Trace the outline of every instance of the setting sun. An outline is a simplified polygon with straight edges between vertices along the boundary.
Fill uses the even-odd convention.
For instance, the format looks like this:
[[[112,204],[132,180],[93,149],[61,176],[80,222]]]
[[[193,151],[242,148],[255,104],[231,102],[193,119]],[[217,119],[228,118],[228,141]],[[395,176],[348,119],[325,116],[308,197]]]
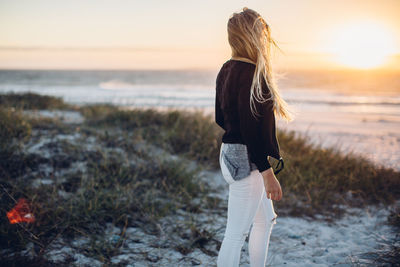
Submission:
[[[333,39],[332,44],[332,51],[337,62],[350,67],[367,69],[370,68],[378,67],[386,63],[389,56],[393,53],[394,46],[391,34],[382,26],[378,24],[369,22],[362,23],[358,23],[349,25],[337,30],[336,34],[331,35]]]

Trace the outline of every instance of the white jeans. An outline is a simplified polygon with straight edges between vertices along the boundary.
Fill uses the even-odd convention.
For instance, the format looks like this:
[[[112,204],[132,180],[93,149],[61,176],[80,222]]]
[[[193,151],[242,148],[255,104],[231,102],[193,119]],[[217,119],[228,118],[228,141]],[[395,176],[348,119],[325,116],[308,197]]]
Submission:
[[[242,247],[251,227],[249,239],[249,249],[250,263],[251,267],[265,267],[268,251],[269,241],[273,226],[276,222],[277,215],[274,210],[272,200],[267,198],[261,173],[257,170],[252,171],[249,176],[240,180],[233,180],[233,179],[220,155],[220,165],[223,176],[229,186],[228,210],[227,217],[227,224],[222,244],[218,254],[217,267],[235,267],[239,265]]]

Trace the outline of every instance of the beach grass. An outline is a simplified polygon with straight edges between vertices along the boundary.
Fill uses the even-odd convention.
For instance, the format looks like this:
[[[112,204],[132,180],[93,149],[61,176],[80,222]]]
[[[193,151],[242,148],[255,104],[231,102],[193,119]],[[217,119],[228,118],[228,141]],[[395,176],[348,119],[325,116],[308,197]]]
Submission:
[[[61,97],[58,97],[43,95],[31,92],[23,93],[16,93],[11,92],[4,94],[0,94],[0,107],[12,107],[18,109],[41,110],[46,109],[50,110],[59,109],[63,110],[66,109],[74,109],[76,106],[65,103]]]
[[[84,106],[82,114],[86,117],[86,123],[90,126],[100,127],[104,128],[111,127],[117,128],[129,132],[139,132],[144,139],[174,154],[178,154],[193,159],[202,164],[207,164],[211,167],[218,168],[218,156],[219,148],[221,143],[220,138],[221,132],[216,124],[212,123],[212,118],[199,111],[195,112],[183,112],[175,109],[171,109],[166,112],[150,108],[146,109],[120,110],[113,112],[109,112],[110,108],[104,109],[100,106],[95,112],[91,112],[87,115],[87,110]]]
[[[306,215],[314,218],[314,212],[338,215],[343,213],[343,208],[349,205],[361,207],[366,205],[379,204],[390,205],[400,198],[400,172],[393,169],[375,164],[361,155],[353,153],[344,154],[336,147],[325,148],[318,144],[312,144],[306,137],[292,131],[293,132],[279,132],[278,137],[285,162],[285,169],[278,176],[283,189],[286,200],[277,203],[277,207],[282,209],[292,215]]]
[[[42,256],[57,238],[70,239],[82,237],[88,238],[90,242],[85,251],[85,255],[95,258],[104,263],[110,263],[109,260],[123,244],[125,236],[123,232],[118,235],[118,241],[115,245],[102,240],[107,223],[123,229],[127,227],[140,227],[150,234],[159,234],[158,219],[172,214],[179,209],[196,212],[210,204],[207,194],[210,190],[207,184],[197,179],[199,168],[188,168],[187,162],[173,159],[162,155],[146,154],[146,149],[139,151],[129,139],[123,144],[124,150],[113,149],[115,144],[110,144],[107,140],[119,138],[110,132],[82,130],[80,137],[73,141],[66,139],[58,140],[54,136],[65,136],[65,128],[53,128],[51,135],[38,153],[26,154],[24,149],[14,150],[14,154],[2,168],[0,209],[3,215],[13,207],[19,198],[28,199],[36,219],[33,224],[10,224],[6,216],[0,217],[0,246],[3,251],[12,248],[22,254],[1,255],[9,262],[20,262],[27,244],[33,244],[38,262],[45,262]],[[48,129],[31,127],[34,132],[42,132],[41,140],[48,137]],[[97,136],[93,142],[94,146],[89,149],[85,144],[89,136]],[[31,136],[31,140],[24,140],[24,142],[30,142],[39,136]],[[76,134],[74,125],[70,132]],[[58,129],[62,130],[58,133],[54,133]]]
[[[369,204],[382,203],[386,205],[394,203],[400,197],[400,173],[394,169],[378,166],[361,155],[352,153],[344,154],[336,148],[325,148],[320,145],[311,143],[307,138],[293,131],[283,131],[278,129],[277,133],[282,155],[285,161],[285,169],[277,175],[283,189],[284,197],[281,201],[275,203],[283,215],[308,216],[314,219],[314,215],[322,214],[336,216],[343,214],[345,205],[362,207]],[[176,153],[192,159],[202,164],[204,168],[219,168],[218,156],[222,131],[215,123],[212,117],[197,113],[191,113],[174,110],[165,112],[161,112],[154,109],[135,109],[130,111],[121,111],[109,113],[105,116],[91,117],[87,119],[87,124],[98,127],[113,127],[128,131],[139,131],[143,139],[158,145],[172,153]],[[271,162],[274,167],[277,162],[271,157]]]
[[[13,150],[16,145],[21,141],[23,141],[30,137],[31,130],[31,126],[26,120],[23,116],[21,112],[17,111],[14,111],[10,109],[2,108],[0,105],[0,150],[3,153],[7,151]]]
[[[324,210],[331,211],[343,205],[359,205],[377,203],[389,204],[399,198],[400,192],[400,173],[390,168],[385,168],[374,164],[361,155],[349,153],[345,154],[334,148],[324,148],[319,145],[312,144],[307,138],[297,133],[278,129],[277,133],[282,155],[285,161],[285,169],[277,177],[282,186],[285,197],[276,205],[285,213],[311,216]],[[169,152],[198,162],[203,168],[218,169],[219,165],[218,155],[223,131],[216,125],[211,116],[207,116],[200,112],[185,112],[174,109],[166,111],[160,111],[151,108],[145,109],[138,108],[130,110],[122,110],[115,106],[107,104],[81,106],[78,110],[86,119],[80,130],[96,136],[97,132],[110,133],[115,130],[133,142],[144,140]],[[2,118],[1,123],[6,125],[2,130],[1,134],[5,144],[11,144],[10,139],[25,140],[29,136],[31,127],[38,129],[56,129],[56,132],[68,131],[67,127],[58,120],[46,118],[37,119],[33,118],[26,119],[17,111],[13,112],[3,108],[0,114]],[[123,142],[117,143],[109,134],[104,134],[99,137],[115,146],[124,145]],[[54,97],[35,95],[38,104]],[[14,103],[19,99],[28,99],[24,96],[20,97],[15,96]],[[43,104],[31,107],[41,109]],[[271,162],[274,167],[275,160],[271,157]],[[43,97],[44,101],[38,100]]]
[[[173,109],[165,111],[137,108],[130,110],[123,110],[111,105],[85,105],[76,109],[86,120],[81,124],[67,124],[56,118],[37,118],[23,114],[22,109],[48,109],[42,102],[54,102],[54,108],[66,106],[48,96],[34,95],[36,101],[26,105],[27,96],[14,97],[10,102],[0,106],[0,139],[2,160],[0,164],[0,210],[3,215],[0,219],[0,247],[3,251],[12,250],[4,259],[9,262],[29,262],[33,250],[37,262],[47,263],[43,256],[59,238],[70,239],[84,237],[90,240],[84,254],[110,265],[110,260],[124,244],[125,234],[122,230],[115,243],[111,244],[104,236],[108,223],[124,229],[128,227],[140,227],[150,234],[160,234],[158,220],[182,210],[191,213],[198,213],[213,210],[225,211],[224,201],[208,194],[214,190],[198,176],[202,170],[219,171],[218,155],[223,131],[215,123],[213,118],[200,112],[190,112]],[[283,190],[283,200],[274,203],[277,214],[315,218],[320,215],[329,220],[338,218],[345,213],[346,207],[378,204],[391,205],[400,197],[400,173],[392,169],[378,166],[359,155],[342,153],[334,148],[326,148],[313,144],[305,137],[295,133],[278,130],[278,138],[285,163],[285,169],[277,175]],[[27,198],[30,202],[37,221],[32,224],[10,224],[5,213],[13,207],[17,198]],[[202,242],[212,242],[212,233],[193,225],[190,234],[186,234],[188,242],[175,244],[174,249],[187,254]],[[389,224],[399,225],[399,210],[393,212]],[[30,252],[25,249],[30,244],[34,244]],[[41,147],[31,150],[40,143]]]

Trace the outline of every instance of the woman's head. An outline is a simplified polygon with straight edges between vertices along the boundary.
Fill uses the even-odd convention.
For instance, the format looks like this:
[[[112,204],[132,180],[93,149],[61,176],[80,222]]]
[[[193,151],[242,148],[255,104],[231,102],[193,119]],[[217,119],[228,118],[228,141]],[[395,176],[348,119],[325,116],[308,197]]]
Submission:
[[[232,56],[237,56],[249,58],[255,62],[257,61],[257,51],[267,49],[268,43],[267,38],[271,37],[270,36],[269,27],[265,21],[256,11],[249,9],[245,7],[242,12],[238,13],[234,13],[231,17],[228,22],[228,40],[232,50]]]
[[[247,58],[256,63],[255,71],[251,88],[251,95],[250,100],[252,113],[258,115],[254,101],[264,102],[270,99],[265,97],[266,93],[262,91],[262,78],[264,77],[267,84],[271,92],[271,97],[274,101],[274,111],[283,118],[288,121],[292,120],[292,115],[288,108],[287,104],[280,96],[276,85],[273,78],[271,66],[271,44],[279,48],[271,36],[271,31],[269,26],[259,13],[251,9],[245,7],[241,12],[233,14],[230,18],[227,25],[228,35],[228,40],[232,50],[232,57],[242,57]]]

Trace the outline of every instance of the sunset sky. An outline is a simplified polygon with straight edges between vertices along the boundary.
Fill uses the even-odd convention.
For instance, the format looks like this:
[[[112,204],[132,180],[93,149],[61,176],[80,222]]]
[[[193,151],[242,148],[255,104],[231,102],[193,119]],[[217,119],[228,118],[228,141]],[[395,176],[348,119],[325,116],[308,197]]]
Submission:
[[[116,0],[111,1],[89,0],[84,1],[72,0],[66,1],[44,0],[0,0],[0,68],[53,69],[155,69],[198,68],[216,69],[231,56],[227,38],[226,25],[230,15],[246,6],[259,12],[271,27],[273,36],[285,54],[277,51],[274,58],[276,66],[284,69],[326,67],[376,68],[381,67],[400,69],[400,0],[288,0],[218,1],[204,0],[200,1],[182,0],[157,1],[153,0],[140,1]]]

